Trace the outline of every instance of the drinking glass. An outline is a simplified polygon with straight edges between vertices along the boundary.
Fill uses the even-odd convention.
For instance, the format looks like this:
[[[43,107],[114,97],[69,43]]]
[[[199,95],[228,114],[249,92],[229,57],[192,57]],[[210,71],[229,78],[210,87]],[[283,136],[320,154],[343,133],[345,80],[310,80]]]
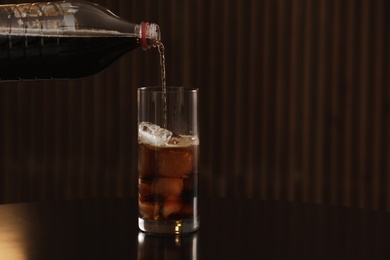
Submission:
[[[165,92],[159,87],[143,87],[138,89],[137,95],[138,111],[138,200],[139,216],[138,221],[139,227],[143,232],[166,234],[179,234],[193,232],[199,228],[198,202],[198,177],[199,155],[198,110],[198,89],[183,87],[167,87]]]

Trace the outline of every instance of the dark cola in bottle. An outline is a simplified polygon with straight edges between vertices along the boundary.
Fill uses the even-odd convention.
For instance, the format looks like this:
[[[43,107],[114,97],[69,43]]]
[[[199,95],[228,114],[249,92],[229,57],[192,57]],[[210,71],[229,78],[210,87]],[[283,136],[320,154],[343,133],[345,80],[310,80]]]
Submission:
[[[157,24],[143,22],[138,24],[123,20],[102,6],[81,0],[82,1],[66,1],[0,5],[0,81],[47,79],[75,79],[91,76],[107,68],[115,61],[126,53],[139,48],[147,49],[158,46],[160,42],[160,30]]]

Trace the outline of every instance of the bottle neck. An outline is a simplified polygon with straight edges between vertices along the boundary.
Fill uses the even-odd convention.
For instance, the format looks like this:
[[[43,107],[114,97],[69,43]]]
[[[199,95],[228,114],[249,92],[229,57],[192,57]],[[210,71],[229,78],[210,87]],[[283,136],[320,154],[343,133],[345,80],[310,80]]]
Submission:
[[[135,28],[135,32],[138,36],[141,42],[142,48],[145,50],[152,48],[150,47],[155,47],[159,45],[161,39],[161,35],[159,26],[157,24],[153,23],[142,22],[142,23],[136,26]]]

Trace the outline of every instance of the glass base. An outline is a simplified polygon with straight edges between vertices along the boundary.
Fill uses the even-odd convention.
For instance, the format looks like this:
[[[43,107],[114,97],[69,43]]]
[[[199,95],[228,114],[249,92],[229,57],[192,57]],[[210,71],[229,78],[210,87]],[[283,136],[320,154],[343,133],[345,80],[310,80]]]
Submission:
[[[140,230],[147,233],[162,234],[182,234],[194,232],[199,229],[199,219],[182,220],[172,221],[156,221],[138,218],[138,223]]]

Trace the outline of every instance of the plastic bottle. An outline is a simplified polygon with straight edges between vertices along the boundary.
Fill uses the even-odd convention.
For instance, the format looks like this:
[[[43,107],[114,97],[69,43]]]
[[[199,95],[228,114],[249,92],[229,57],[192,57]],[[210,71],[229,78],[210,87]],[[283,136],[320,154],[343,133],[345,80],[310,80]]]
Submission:
[[[50,79],[75,79],[91,76],[105,69],[126,53],[141,47],[145,50],[158,45],[160,40],[160,30],[158,24],[146,23],[137,24],[123,20],[102,6],[85,1],[67,1],[40,3],[32,3],[8,5],[0,5],[0,81]]]

